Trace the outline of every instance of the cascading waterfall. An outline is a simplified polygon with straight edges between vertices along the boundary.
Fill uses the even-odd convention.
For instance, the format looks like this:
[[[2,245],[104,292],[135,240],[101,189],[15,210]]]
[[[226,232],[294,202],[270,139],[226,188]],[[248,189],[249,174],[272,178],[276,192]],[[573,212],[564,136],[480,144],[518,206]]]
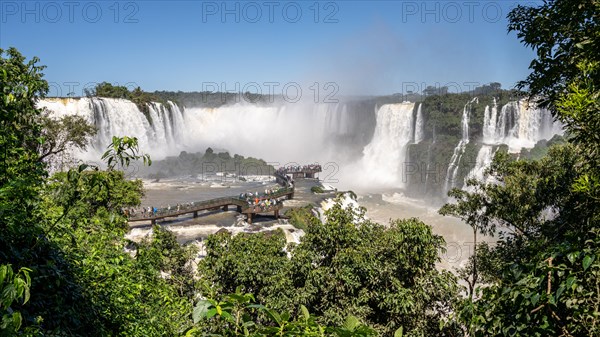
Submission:
[[[186,148],[196,149],[202,152],[208,146],[215,146],[238,154],[256,156],[284,164],[291,161],[298,162],[310,162],[328,160],[332,157],[329,138],[338,133],[338,111],[342,109],[341,104],[319,104],[307,106],[289,104],[280,106],[262,106],[243,104],[238,104],[216,108],[208,108],[194,107],[185,109],[184,116],[183,142]]]
[[[182,144],[182,137],[181,133],[176,130],[183,130],[185,127],[184,119],[183,118],[183,114],[178,105],[174,104],[173,102],[169,101],[168,103],[169,109],[172,113],[173,119],[172,117],[173,133],[174,139],[177,144]]]
[[[376,116],[376,126],[373,138],[369,144],[363,149],[362,167],[367,174],[371,179],[371,183],[382,186],[403,188],[406,184],[406,177],[402,176],[406,160],[407,145],[412,141],[414,120],[413,117],[414,103],[400,103],[396,104],[386,104],[381,106],[378,110]]]
[[[97,162],[110,143],[112,136],[130,136],[138,138],[141,152],[150,154],[155,161],[168,156],[177,156],[181,151],[204,152],[209,146],[216,150],[267,159],[275,164],[318,162],[322,164],[333,162],[340,168],[334,179],[339,179],[351,187],[360,183],[366,187],[377,187],[409,189],[406,174],[408,145],[425,141],[423,107],[410,102],[380,105],[365,105],[362,101],[330,104],[282,104],[262,105],[241,103],[214,108],[202,107],[181,107],[171,102],[147,104],[142,111],[136,104],[124,99],[98,98],[49,98],[38,101],[38,107],[50,109],[54,116],[78,114],[97,127],[98,131],[85,152],[73,151],[72,157]],[[495,150],[499,144],[508,144],[510,152],[519,152],[522,148],[533,147],[537,141],[562,133],[561,125],[553,121],[549,112],[528,104],[524,101],[514,101],[499,107],[496,103],[485,109],[482,146],[478,154],[475,168],[470,172],[469,177],[482,177],[484,169],[489,166]],[[455,186],[459,167],[469,140],[469,128],[472,106],[478,99],[473,99],[464,106],[461,121],[461,138],[453,152],[443,185],[446,191]],[[428,145],[426,186],[433,180],[429,173],[434,167],[432,161],[435,156],[435,130],[433,130],[434,140]],[[432,191],[438,191],[437,187],[432,186]]]
[[[432,157],[432,148],[436,143],[437,139],[436,134],[435,124],[432,130],[432,142],[428,145],[427,152],[427,161],[425,179],[425,188],[427,188],[429,180],[429,175],[431,171]]]
[[[172,153],[178,146],[177,128],[184,124],[180,109],[173,109],[177,106],[170,102],[166,105],[158,103],[147,104],[149,119],[133,102],[123,99],[101,98],[85,98],[77,99],[49,98],[38,101],[38,108],[45,108],[51,112],[53,116],[78,115],[83,117],[89,122],[97,127],[98,132],[85,153],[74,153],[77,158],[88,160],[98,160],[112,140],[112,136],[128,136],[137,137],[141,151],[151,152],[153,157],[160,158]]]
[[[77,153],[73,155],[80,159],[97,161],[110,142],[113,136],[130,136],[138,138],[141,151],[148,153],[155,159],[178,155],[181,151],[202,152],[209,146],[219,150],[226,150],[239,154],[264,158],[284,164],[288,162],[307,162],[335,160],[336,150],[329,147],[332,138],[341,135],[361,134],[361,123],[355,120],[349,115],[345,104],[338,103],[326,104],[290,104],[262,106],[242,103],[215,108],[199,107],[187,107],[182,109],[172,102],[146,104],[147,113],[142,112],[137,105],[128,100],[107,98],[50,98],[38,101],[38,107],[50,109],[54,116],[78,114],[84,117],[99,130],[85,153]]]
[[[424,119],[422,113],[422,103],[419,103],[415,124],[415,130],[414,143],[419,143],[424,140]]]
[[[456,186],[456,179],[461,158],[464,153],[466,146],[469,142],[469,125],[470,117],[471,105],[478,102],[478,98],[476,97],[464,106],[462,115],[461,120],[461,132],[462,136],[461,139],[455,148],[448,167],[445,181],[444,192],[448,191]]]
[[[540,139],[548,139],[557,134],[562,134],[562,125],[555,122],[550,112],[545,109],[541,109],[534,104],[523,99],[518,101],[508,103],[502,110],[502,114],[501,119],[508,122],[504,122],[505,130],[508,129],[508,133],[503,135],[502,143],[508,144],[510,153],[518,153],[524,148],[532,148]],[[511,121],[514,125],[507,123]]]
[[[486,168],[490,166],[494,153],[494,145],[497,145],[501,140],[501,134],[499,125],[505,125],[505,120],[498,124],[498,106],[495,98],[494,97],[491,111],[489,106],[485,106],[483,129],[483,133],[482,146],[477,155],[474,168],[469,173],[466,177],[467,180],[473,178],[475,179],[482,180],[486,179],[484,173]]]
[[[520,153],[523,148],[533,148],[537,142],[543,139],[550,139],[555,135],[563,133],[562,125],[554,120],[549,110],[541,109],[525,100],[514,101],[506,104],[502,107],[499,115],[496,101],[494,98],[492,109],[486,108],[484,117],[482,147],[479,151],[476,160],[475,166],[467,176],[467,178],[473,178],[484,181],[487,180],[484,174],[485,170],[489,167],[493,159],[495,153],[494,148],[501,144],[507,144],[511,153]]]

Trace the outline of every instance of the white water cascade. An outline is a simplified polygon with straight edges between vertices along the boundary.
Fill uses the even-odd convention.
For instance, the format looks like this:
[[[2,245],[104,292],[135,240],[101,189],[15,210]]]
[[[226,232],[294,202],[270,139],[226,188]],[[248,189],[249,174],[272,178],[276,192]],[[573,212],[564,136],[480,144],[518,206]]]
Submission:
[[[414,143],[417,144],[424,140],[424,120],[422,112],[422,103],[420,103],[417,110],[417,114],[415,124],[415,130]]]
[[[497,111],[498,109],[496,100],[494,97],[491,111],[488,105],[485,107],[483,128],[483,133],[482,146],[479,151],[476,158],[475,166],[469,173],[466,178],[467,179],[474,178],[480,180],[485,180],[484,172],[491,164],[495,152],[494,149],[495,144],[500,141],[499,131],[497,119],[498,115]]]
[[[141,112],[136,104],[124,99],[88,98],[73,99],[65,98],[49,98],[38,101],[37,106],[49,110],[52,116],[79,115],[83,117],[89,122],[97,127],[98,132],[85,153],[73,153],[77,158],[87,160],[98,160],[114,136],[128,136],[137,137],[140,147],[144,151],[152,150],[153,156],[163,157],[171,152],[177,145],[178,136],[173,126],[183,124],[181,111],[174,109],[171,103],[167,106],[159,103],[153,103],[149,105],[149,119]]]
[[[563,133],[562,125],[558,122],[554,121],[551,113],[547,110],[538,108],[533,104],[523,100],[510,102],[503,106],[499,114],[495,98],[491,110],[486,106],[484,117],[482,146],[477,155],[475,166],[467,176],[467,179],[472,178],[484,181],[488,180],[484,174],[485,170],[489,167],[493,159],[495,152],[494,148],[501,144],[508,145],[510,153],[520,153],[523,148],[533,148],[537,142],[543,139],[549,140],[555,135]]]
[[[376,115],[376,125],[374,134],[372,140],[363,150],[363,157],[361,163],[362,169],[367,173],[365,176],[370,177],[372,184],[380,186],[402,188],[406,186],[406,181],[403,170],[406,161],[407,145],[412,141],[414,130],[413,131],[414,120],[413,115],[414,103],[406,103],[389,104],[385,104],[378,109]]]
[[[359,125],[348,116],[345,104],[295,104],[262,106],[250,104],[237,104],[222,106],[217,108],[197,107],[188,107],[181,109],[173,102],[147,104],[147,114],[143,113],[136,104],[124,99],[100,98],[47,98],[38,102],[38,107],[50,110],[53,116],[80,115],[97,127],[98,133],[92,140],[86,152],[72,154],[79,159],[97,161],[110,143],[112,136],[129,136],[138,138],[141,151],[150,154],[153,159],[161,159],[166,157],[179,155],[180,151],[197,152],[204,152],[208,146],[221,150],[226,150],[238,154],[263,158],[284,164],[290,162],[299,162],[329,161],[335,158],[335,149],[329,148],[330,136],[352,134]]]
[[[462,115],[461,120],[461,132],[462,136],[461,139],[455,148],[448,167],[445,181],[444,192],[448,191],[456,186],[456,179],[460,162],[465,150],[466,146],[469,142],[469,125],[470,119],[471,105],[478,102],[478,98],[476,97],[464,106]]]

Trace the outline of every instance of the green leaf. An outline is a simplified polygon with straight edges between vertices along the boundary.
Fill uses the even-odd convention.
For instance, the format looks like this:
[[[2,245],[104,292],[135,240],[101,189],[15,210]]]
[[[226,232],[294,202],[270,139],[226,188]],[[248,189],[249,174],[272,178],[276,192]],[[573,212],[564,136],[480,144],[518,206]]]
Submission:
[[[590,255],[586,256],[585,256],[583,260],[583,269],[586,270],[587,270],[593,261],[594,260],[594,256],[588,256]]]
[[[300,308],[303,316],[305,320],[306,320],[310,319],[310,315],[308,309],[303,305],[301,305]]]
[[[556,299],[559,300],[560,296],[561,296],[565,289],[565,285],[563,284],[561,284],[558,289],[556,293]]]
[[[202,300],[197,303],[193,310],[192,316],[194,323],[197,323],[201,318],[206,316],[209,308],[210,308],[211,304],[210,302],[206,300]]]
[[[579,254],[579,252],[571,252],[567,254],[567,259],[568,257],[569,262],[574,263],[574,262],[578,256]]]
[[[403,327],[401,327],[397,329],[394,334],[394,337],[403,337]]]
[[[4,279],[5,279],[8,272],[9,265],[0,265],[0,285],[4,283]]]
[[[533,295],[530,300],[531,300],[532,305],[534,305],[534,306],[538,303],[540,296],[540,295],[541,294],[537,293]]]
[[[20,313],[18,312],[14,312],[12,315],[13,326],[15,331],[18,331],[21,326],[22,322],[22,318]]]
[[[208,310],[205,317],[210,318],[216,315],[217,313],[217,309],[215,308],[211,308],[213,309]]]
[[[360,326],[360,321],[354,316],[351,315],[346,318],[346,319],[343,326],[344,328],[345,329],[349,331],[354,331],[359,324]]]
[[[277,312],[265,308],[264,310],[266,313],[276,324],[281,325],[282,320],[281,319],[281,318]]]
[[[233,317],[232,316],[229,312],[225,311],[222,311],[220,314],[221,317],[225,318],[225,319],[230,321],[234,321]]]

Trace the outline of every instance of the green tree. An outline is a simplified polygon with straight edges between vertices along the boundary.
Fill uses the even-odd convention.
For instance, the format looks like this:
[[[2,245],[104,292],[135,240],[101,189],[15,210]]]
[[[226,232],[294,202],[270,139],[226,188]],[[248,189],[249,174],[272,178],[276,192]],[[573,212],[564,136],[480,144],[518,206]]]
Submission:
[[[497,182],[493,184],[472,182],[477,188],[475,192],[455,192],[456,204],[446,207],[458,215],[475,210],[483,216],[475,221],[480,228],[501,233],[498,245],[486,255],[476,255],[476,260],[491,262],[498,268],[490,276],[491,284],[479,290],[479,298],[465,306],[460,314],[470,334],[478,336],[515,335],[540,336],[556,335],[567,336],[595,336],[600,334],[600,297],[598,276],[600,200],[598,135],[600,131],[598,108],[598,23],[596,19],[600,3],[596,1],[575,2],[554,0],[535,7],[519,6],[509,14],[510,29],[516,31],[523,42],[534,48],[538,57],[531,64],[532,73],[520,86],[529,88],[531,97],[538,99],[554,113],[565,125],[569,144],[551,146],[546,157],[536,161],[512,159],[504,153],[498,153],[489,172]]]
[[[451,309],[458,290],[456,279],[450,273],[437,271],[435,265],[439,260],[438,252],[443,249],[444,242],[441,237],[433,234],[430,227],[415,219],[393,221],[388,228],[364,219],[364,212],[342,207],[339,199],[336,204],[325,213],[326,220],[322,222],[311,214],[307,220],[306,234],[298,245],[290,245],[286,247],[283,235],[279,233],[271,236],[264,234],[231,237],[225,233],[210,237],[207,243],[207,258],[201,262],[200,272],[219,290],[218,294],[204,293],[211,299],[234,291],[238,286],[244,291],[256,293],[258,301],[275,310],[293,312],[302,304],[315,315],[318,325],[341,326],[350,314],[384,335],[389,335],[402,328],[407,336],[423,336],[443,334],[454,330],[449,324],[444,331],[440,331],[440,326]]]
[[[123,86],[114,86],[107,82],[102,82],[95,87],[88,95],[100,97],[116,98],[120,98],[129,99],[131,95],[127,87]]]
[[[86,121],[83,117],[76,115],[70,115],[57,118],[53,118],[48,115],[44,115],[40,123],[43,125],[42,134],[43,140],[39,145],[39,150],[40,160],[44,160],[48,157],[55,156],[65,151],[70,147],[76,147],[84,151],[89,143],[89,138],[95,135],[97,131],[95,127]]]
[[[535,51],[537,56],[530,64],[531,74],[517,85],[522,89],[526,89],[531,97],[538,99],[555,112],[560,96],[568,91],[568,86],[581,75],[579,64],[583,61],[595,63],[600,62],[600,43],[598,39],[598,26],[597,16],[600,9],[600,3],[596,0],[571,1],[567,0],[550,0],[539,6],[519,5],[509,13],[509,31],[515,31],[521,42]],[[599,79],[597,75],[589,78],[597,83]]]
[[[181,295],[180,287],[161,275],[162,269],[182,264],[175,258],[176,263],[150,264],[147,259],[132,257],[125,249],[130,243],[123,237],[128,228],[124,209],[139,205],[142,194],[142,181],[128,181],[116,167],[125,167],[130,161],[148,157],[138,154],[136,138],[115,138],[105,155],[110,168],[106,171],[83,164],[66,172],[60,172],[48,179],[44,161],[40,160],[40,146],[61,143],[44,132],[41,124],[42,112],[35,108],[36,101],[44,96],[48,89],[35,58],[28,62],[16,49],[9,49],[6,53],[0,49],[0,75],[2,79],[0,94],[0,228],[1,291],[3,320],[2,331],[14,336],[16,328],[25,335],[86,336],[142,336],[179,335],[191,325],[192,299]],[[166,244],[156,244],[157,250],[162,248],[161,255],[154,254],[158,260],[167,261],[178,256],[180,248],[162,236]],[[7,265],[23,272],[11,277]],[[31,270],[31,286],[25,274],[24,270]]]
[[[254,295],[241,293],[239,289],[235,293],[223,296],[221,301],[211,299],[199,301],[194,309],[193,317],[195,323],[201,322],[203,325],[192,328],[187,334],[203,336],[208,334],[222,336],[299,336],[307,337],[316,336],[358,337],[377,336],[377,332],[363,323],[357,318],[353,316],[348,316],[343,325],[334,327],[322,326],[316,322],[316,317],[310,314],[307,308],[301,305],[298,315],[293,315],[288,312],[278,312],[262,305],[254,304]],[[264,319],[255,321],[251,318],[258,315]],[[398,330],[394,336],[402,336],[402,330]]]
[[[292,286],[286,278],[282,278],[289,266],[289,260],[285,251],[286,240],[281,230],[271,233],[241,234],[233,236],[227,232],[210,235],[205,242],[207,256],[199,263],[199,273],[204,283],[212,289],[206,295],[214,298],[233,293],[240,287],[242,291],[255,294],[259,302],[273,304],[278,309],[282,309],[281,303],[289,303],[292,291]]]
[[[151,238],[146,238],[138,245],[136,257],[137,263],[148,269],[161,271],[161,275],[165,275],[167,282],[177,289],[178,293],[182,298],[193,299],[196,294],[197,288],[195,277],[196,277],[192,262],[197,254],[197,250],[193,245],[183,246],[178,243],[174,233],[155,224],[152,231],[153,234]]]

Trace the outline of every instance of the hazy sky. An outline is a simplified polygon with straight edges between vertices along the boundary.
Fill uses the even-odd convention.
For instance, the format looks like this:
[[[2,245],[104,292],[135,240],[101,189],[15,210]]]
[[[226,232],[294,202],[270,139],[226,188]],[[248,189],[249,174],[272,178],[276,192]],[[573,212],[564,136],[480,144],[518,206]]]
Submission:
[[[519,43],[515,33],[508,33],[506,16],[517,1],[263,1],[13,1],[1,0],[0,5],[0,48],[16,47],[27,57],[38,56],[46,67],[46,78],[51,84],[51,95],[65,95],[71,91],[80,96],[85,86],[102,81],[131,86],[140,86],[145,90],[213,91],[215,87],[222,90],[278,93],[300,87],[305,93],[319,90],[319,94],[385,94],[420,90],[429,85],[449,85],[452,91],[468,90],[472,86],[496,81],[509,88],[527,75],[533,52]]]

